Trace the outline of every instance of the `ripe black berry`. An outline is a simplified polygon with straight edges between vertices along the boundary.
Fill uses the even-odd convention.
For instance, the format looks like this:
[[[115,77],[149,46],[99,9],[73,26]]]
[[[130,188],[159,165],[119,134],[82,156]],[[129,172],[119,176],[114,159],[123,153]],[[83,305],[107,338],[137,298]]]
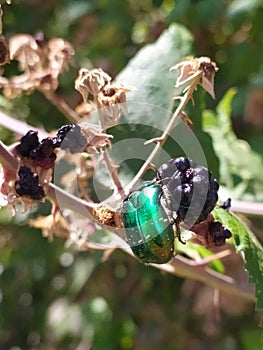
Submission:
[[[44,159],[45,158],[49,158],[56,159],[56,156],[53,150],[53,143],[52,139],[48,137],[42,140],[39,145],[30,152],[30,157],[32,160],[36,160],[40,161]]]
[[[220,222],[211,222],[208,228],[209,232],[209,234],[213,242],[216,246],[220,246],[225,244],[225,240],[231,237],[232,235],[230,231],[228,229],[224,228]]]
[[[27,132],[27,134],[22,137],[19,144],[16,146],[16,150],[19,156],[25,157],[29,157],[30,153],[31,150],[39,146],[38,132],[36,131],[31,130]]]
[[[189,159],[184,157],[179,157],[174,159],[173,159],[168,163],[174,164],[179,171],[182,172],[186,171],[187,169],[191,167]]]
[[[39,178],[38,176],[33,174],[30,169],[26,166],[21,166],[18,171],[19,181],[18,179],[15,183],[15,187],[16,193],[20,196],[26,196],[32,198],[30,199],[38,200],[42,199],[45,195],[43,188],[39,185]]]
[[[65,150],[68,149],[72,154],[75,153],[82,152],[85,147],[87,143],[87,142],[86,138],[82,135],[80,126],[76,124],[68,124],[70,125],[65,125],[60,128],[57,133],[57,136],[53,138],[53,143],[54,147],[60,147]]]
[[[210,171],[205,166],[198,166],[191,160],[185,157],[178,157],[180,158],[171,159],[168,164],[163,164],[158,170],[157,181],[161,182],[166,200],[164,204],[168,213],[170,212],[176,222],[184,221],[190,227],[197,223],[204,221],[213,209],[218,199],[217,193],[219,186],[217,181],[213,177]]]

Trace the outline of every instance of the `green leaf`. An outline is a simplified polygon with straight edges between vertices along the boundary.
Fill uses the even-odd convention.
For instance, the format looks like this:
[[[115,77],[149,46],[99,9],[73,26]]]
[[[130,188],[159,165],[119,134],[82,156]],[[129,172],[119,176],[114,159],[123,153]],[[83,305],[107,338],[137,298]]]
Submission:
[[[213,212],[216,220],[220,222],[228,229],[232,232],[234,243],[238,252],[241,253],[241,257],[243,258],[245,264],[245,268],[249,275],[249,281],[254,284],[256,288],[257,306],[259,309],[263,309],[263,247],[254,235],[242,221],[235,215],[221,208],[216,207]]]
[[[239,16],[242,14],[246,15],[249,13],[258,9],[258,7],[262,6],[262,1],[260,0],[249,0],[251,1],[243,0],[233,0],[228,9],[228,16],[231,18],[238,16]]]
[[[107,131],[114,136],[113,140],[114,144],[109,154],[116,164],[122,164],[118,172],[123,182],[128,184],[130,175],[137,172],[152,151],[155,145],[154,142],[145,146],[144,142],[153,137],[160,136],[168,122],[171,116],[174,104],[173,97],[179,93],[179,91],[175,92],[176,72],[170,72],[170,68],[187,57],[192,54],[193,38],[186,28],[178,24],[174,24],[169,27],[159,38],[156,42],[143,47],[116,78],[117,81],[126,85],[134,87],[136,90],[127,94],[127,107],[128,113],[122,116],[119,124]],[[105,180],[104,184],[109,183]]]
[[[186,243],[188,244],[183,244],[177,240],[176,241],[176,246],[175,248],[178,253],[183,254],[196,261],[201,261],[201,259],[212,256],[214,253],[210,251],[210,250],[203,246],[195,243],[189,242]],[[224,266],[220,259],[216,259],[209,263],[210,268],[220,273],[224,273]],[[181,233],[184,234],[184,232]]]
[[[133,106],[129,104],[128,122],[140,123],[144,124],[146,120],[154,127],[159,128],[166,124],[169,116],[162,111],[162,119],[156,112],[156,106],[166,109],[170,109],[172,100],[175,94],[174,87],[176,81],[174,72],[170,72],[170,68],[192,54],[193,39],[189,31],[184,27],[177,24],[173,24],[163,33],[155,43],[147,45],[138,52],[136,56],[132,59],[124,70],[117,76],[116,80],[123,83],[135,87],[137,90],[127,95],[127,101],[136,104]],[[145,108],[142,107],[145,103]]]
[[[203,122],[204,130],[212,137],[214,150],[220,161],[220,166],[219,170],[220,174],[220,183],[232,191],[231,196],[245,200],[263,200],[263,179],[259,169],[263,169],[263,162],[261,156],[252,150],[246,141],[238,139],[233,131],[231,121],[231,103],[235,93],[235,89],[230,89],[225,95],[219,104],[215,113],[211,111],[204,111],[203,116]]]

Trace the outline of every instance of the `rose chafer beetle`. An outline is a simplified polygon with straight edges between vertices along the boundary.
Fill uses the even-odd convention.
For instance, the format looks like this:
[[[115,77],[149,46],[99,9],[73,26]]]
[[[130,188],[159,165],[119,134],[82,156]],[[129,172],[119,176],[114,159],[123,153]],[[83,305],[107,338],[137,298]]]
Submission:
[[[161,185],[151,182],[145,182],[143,186],[138,189],[130,193],[128,197],[124,200],[121,214],[124,225],[127,241],[134,254],[141,262],[162,264],[168,262],[172,257],[174,253],[174,235],[173,228],[167,215],[162,205],[161,200],[163,195],[163,191]]]

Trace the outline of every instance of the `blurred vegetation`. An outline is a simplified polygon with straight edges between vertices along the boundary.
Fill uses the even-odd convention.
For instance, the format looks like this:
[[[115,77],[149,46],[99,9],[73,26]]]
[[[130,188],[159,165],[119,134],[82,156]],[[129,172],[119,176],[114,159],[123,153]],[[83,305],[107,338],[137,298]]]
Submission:
[[[227,299],[219,318],[213,305],[213,291],[199,283],[161,274],[158,270],[140,264],[122,252],[116,251],[103,263],[101,252],[78,252],[64,246],[64,242],[59,239],[49,242],[41,236],[40,232],[27,226],[28,217],[47,214],[50,208],[46,203],[30,213],[10,218],[6,210],[1,212],[0,245],[0,272],[1,278],[0,301],[0,348],[4,350],[79,350],[142,349],[193,350],[212,349],[236,350],[261,349],[259,342],[261,331],[258,327],[259,317],[254,310],[254,305],[243,305],[242,301]],[[236,134],[248,141],[253,149],[262,157],[263,103],[263,38],[262,34],[263,6],[261,0],[163,0],[125,0],[95,0],[91,1],[69,0],[15,0],[12,5],[4,5],[4,33],[7,38],[16,33],[35,33],[41,30],[47,38],[63,37],[72,43],[76,52],[74,66],[61,78],[59,92],[72,106],[80,102],[80,96],[73,88],[79,67],[101,67],[113,76],[117,75],[141,47],[156,40],[171,23],[184,24],[193,35],[196,55],[210,56],[219,66],[215,86],[217,101],[199,99],[213,110],[229,88],[234,86],[237,91],[232,104],[232,120]],[[66,123],[65,118],[36,91],[33,95],[10,101],[0,98],[0,108],[32,125],[38,126],[42,125],[49,131]],[[13,134],[0,128],[1,140],[10,144],[15,140]],[[257,219],[254,223],[262,239],[262,220]],[[7,69],[8,74],[13,74],[18,68],[12,63]],[[211,170],[218,174],[218,166],[215,162]]]

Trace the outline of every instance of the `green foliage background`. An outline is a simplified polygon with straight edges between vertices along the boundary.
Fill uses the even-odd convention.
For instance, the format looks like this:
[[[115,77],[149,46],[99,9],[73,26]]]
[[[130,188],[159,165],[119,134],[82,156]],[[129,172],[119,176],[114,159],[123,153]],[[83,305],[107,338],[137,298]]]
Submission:
[[[28,215],[19,215],[12,219],[2,210],[0,234],[0,348],[4,350],[45,350],[128,349],[160,350],[202,349],[231,350],[260,349],[259,339],[261,331],[257,326],[259,318],[252,304],[238,312],[222,312],[220,321],[216,319],[214,310],[203,303],[202,307],[206,312],[198,312],[198,296],[209,292],[201,284],[162,274],[153,268],[143,266],[122,252],[115,251],[106,262],[102,262],[102,252],[79,252],[66,248],[62,240],[56,239],[51,243],[42,237],[39,231],[27,226]],[[262,163],[263,121],[260,127],[250,120],[244,121],[245,108],[251,92],[263,89],[263,42],[262,32],[263,10],[262,1],[184,0],[148,0],[144,1],[98,0],[91,1],[17,0],[10,6],[4,5],[4,34],[8,37],[15,33],[34,33],[40,30],[49,38],[61,36],[72,43],[76,52],[75,63],[71,70],[61,77],[59,93],[74,106],[80,101],[80,96],[73,88],[79,66],[101,67],[115,77],[141,48],[157,39],[166,28],[175,23],[182,24],[193,34],[194,54],[210,56],[219,66],[215,86],[217,101],[206,100],[202,93],[196,95],[196,106],[201,105],[208,109],[201,120],[201,111],[188,109],[194,115],[195,131],[203,146],[212,172],[220,177],[220,182],[232,190],[233,196],[262,201],[262,176],[257,174],[261,169],[253,168],[255,162]],[[228,136],[224,142],[224,154],[229,154],[234,135],[229,132],[229,120],[215,107],[231,86],[237,88],[232,103],[232,120],[237,136],[247,140],[255,153],[246,155],[253,178],[246,187],[240,189],[240,184],[246,183],[241,171],[241,179],[237,179],[238,169],[232,168],[225,174],[222,165],[227,159],[219,156],[216,145],[222,149],[220,135],[224,133],[223,124],[228,128]],[[55,129],[66,123],[64,117],[38,93],[9,102],[0,97],[0,108],[16,117],[36,126],[43,125],[47,131]],[[48,203],[31,212],[30,217],[49,213],[50,207]],[[11,144],[15,139],[11,133],[1,128],[1,140]],[[262,240],[262,220],[253,221]],[[7,69],[7,74],[14,74],[18,68],[12,62]],[[238,151],[230,155],[238,160]]]

